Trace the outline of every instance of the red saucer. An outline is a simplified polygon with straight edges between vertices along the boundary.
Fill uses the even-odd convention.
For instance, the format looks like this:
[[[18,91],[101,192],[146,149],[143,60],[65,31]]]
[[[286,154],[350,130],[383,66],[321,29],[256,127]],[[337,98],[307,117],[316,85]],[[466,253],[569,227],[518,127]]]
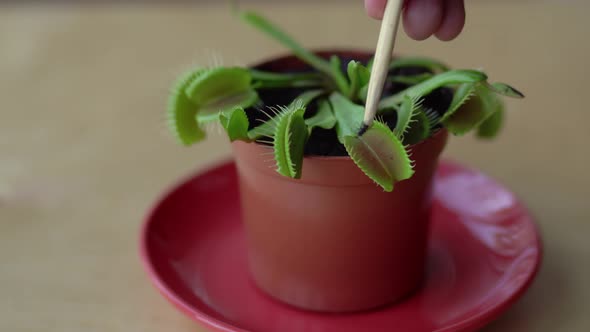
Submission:
[[[541,259],[541,245],[539,235],[531,217],[525,208],[510,191],[482,174],[450,163],[443,163],[436,174],[435,210],[432,228],[428,276],[423,289],[403,302],[374,311],[342,315],[330,315],[301,311],[274,301],[259,291],[250,279],[247,270],[245,247],[240,220],[237,182],[234,165],[228,163],[191,178],[164,196],[148,216],[141,234],[141,256],[149,277],[163,295],[186,314],[214,331],[291,332],[349,332],[398,331],[411,332],[434,331],[475,331],[497,317],[522,295],[536,275]]]

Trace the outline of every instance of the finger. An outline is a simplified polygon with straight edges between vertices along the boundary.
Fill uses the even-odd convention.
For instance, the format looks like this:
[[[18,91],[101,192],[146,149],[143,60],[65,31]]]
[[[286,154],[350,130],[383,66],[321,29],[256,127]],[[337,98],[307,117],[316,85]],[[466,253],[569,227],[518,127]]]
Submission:
[[[464,26],[465,22],[465,9],[463,0],[445,0],[444,7],[444,16],[441,24],[435,34],[437,38],[443,41],[449,41],[457,37],[461,32]]]
[[[442,0],[410,0],[406,5],[403,18],[405,31],[412,38],[416,40],[422,40],[426,39],[432,35],[438,30],[443,18],[443,4]]]
[[[385,7],[387,0],[365,0],[365,8],[369,16],[370,16],[376,19],[382,19],[385,8]]]

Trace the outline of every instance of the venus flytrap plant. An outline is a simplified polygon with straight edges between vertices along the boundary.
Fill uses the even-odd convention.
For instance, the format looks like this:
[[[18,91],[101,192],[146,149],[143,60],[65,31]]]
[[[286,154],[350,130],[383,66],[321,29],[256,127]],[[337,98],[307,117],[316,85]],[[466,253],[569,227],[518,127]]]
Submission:
[[[269,72],[265,72],[257,70],[250,70],[250,73],[254,82],[252,87],[256,89],[283,88],[306,88],[321,87],[326,85],[324,77],[317,73],[306,73],[300,74],[296,73],[292,74],[282,74]]]
[[[413,163],[409,153],[411,146],[427,139],[440,130],[445,129],[458,136],[474,130],[479,138],[492,138],[500,131],[505,114],[502,96],[522,98],[522,93],[505,83],[490,83],[486,74],[477,70],[464,69],[454,70],[433,59],[405,57],[396,58],[392,61],[388,78],[389,85],[379,105],[378,120],[359,137],[358,133],[363,121],[364,106],[372,62],[365,63],[332,55],[326,59],[305,49],[283,31],[261,16],[250,12],[237,12],[238,16],[245,22],[279,42],[310,67],[308,71],[293,73],[269,72],[254,68],[224,67],[196,69],[188,72],[176,82],[170,95],[167,114],[170,129],[182,144],[191,145],[205,138],[204,126],[218,122],[231,140],[271,145],[277,172],[283,176],[297,179],[302,176],[304,158],[308,148],[320,143],[317,138],[327,135],[334,138],[335,151],[344,151],[366,175],[387,191],[393,191],[395,184],[413,176]],[[267,94],[281,95],[296,92],[285,104],[268,103]],[[453,97],[446,103],[437,99],[432,103],[433,96],[444,91]],[[316,131],[321,132],[323,136],[314,135]]]

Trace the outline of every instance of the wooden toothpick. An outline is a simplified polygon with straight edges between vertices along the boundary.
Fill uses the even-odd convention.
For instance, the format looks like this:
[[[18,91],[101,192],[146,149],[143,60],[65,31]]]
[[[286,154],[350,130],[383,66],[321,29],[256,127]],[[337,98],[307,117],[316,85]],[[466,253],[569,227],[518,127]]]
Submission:
[[[363,123],[359,133],[360,137],[372,124],[377,111],[382,92],[389,69],[394,45],[404,0],[388,0],[386,6],[381,26],[375,53],[374,63],[372,69],[369,83]]]

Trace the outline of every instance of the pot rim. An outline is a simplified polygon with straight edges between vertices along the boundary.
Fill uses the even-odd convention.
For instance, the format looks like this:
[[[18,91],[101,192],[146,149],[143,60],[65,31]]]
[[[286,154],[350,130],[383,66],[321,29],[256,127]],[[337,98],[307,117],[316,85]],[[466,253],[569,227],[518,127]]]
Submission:
[[[265,151],[272,151],[272,147],[254,142],[235,141],[232,145],[234,152],[234,157],[238,164],[238,168],[242,167],[253,169],[272,177],[279,178],[284,181],[315,185],[343,187],[374,184],[373,180],[362,171],[350,156],[304,156],[303,161],[303,169],[301,177],[297,179],[292,179],[279,174],[276,170],[275,164],[271,160],[263,158]],[[425,158],[429,159],[434,156],[437,160],[448,140],[448,134],[446,130],[440,130],[429,138],[417,144],[408,147],[408,153],[415,164],[414,170],[418,171],[430,163]],[[431,153],[438,150],[436,157]]]
[[[440,136],[447,135],[448,131],[443,127],[434,134],[426,139],[419,142],[418,143],[405,146],[408,152],[409,153],[433,140],[437,140]],[[340,162],[349,160],[353,159],[349,155],[343,156],[337,156],[309,155],[305,155],[304,159],[308,160],[329,161]],[[249,144],[255,144],[258,146],[272,148],[256,141],[242,143]]]

